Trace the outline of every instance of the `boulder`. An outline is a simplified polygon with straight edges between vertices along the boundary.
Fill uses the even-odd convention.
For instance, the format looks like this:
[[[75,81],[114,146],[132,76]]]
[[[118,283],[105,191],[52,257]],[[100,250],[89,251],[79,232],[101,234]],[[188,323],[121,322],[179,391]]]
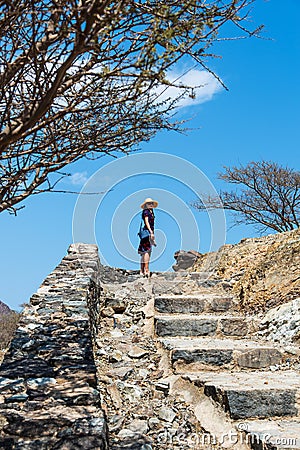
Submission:
[[[201,256],[201,254],[195,251],[191,250],[190,251],[178,250],[174,255],[176,262],[172,267],[175,271],[180,271],[185,270],[192,267],[195,263]]]

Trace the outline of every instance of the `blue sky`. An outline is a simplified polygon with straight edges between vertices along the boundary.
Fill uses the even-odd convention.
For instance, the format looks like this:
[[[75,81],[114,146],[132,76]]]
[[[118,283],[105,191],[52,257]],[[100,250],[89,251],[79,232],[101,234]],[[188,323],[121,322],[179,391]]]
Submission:
[[[61,259],[74,239],[98,244],[102,260],[110,265],[129,268],[138,268],[138,259],[136,253],[140,209],[139,204],[149,195],[160,201],[156,216],[158,246],[153,253],[152,270],[168,270],[174,262],[173,253],[180,248],[195,249],[204,252],[214,249],[223,243],[237,243],[242,237],[255,237],[256,231],[251,227],[233,227],[229,215],[225,226],[222,215],[199,213],[190,207],[190,202],[196,199],[195,184],[200,178],[203,189],[220,189],[223,185],[216,175],[224,165],[244,164],[253,160],[272,160],[299,170],[299,119],[300,39],[298,29],[300,10],[300,0],[257,0],[252,13],[252,21],[257,24],[265,24],[264,36],[269,39],[246,39],[220,43],[215,50],[223,58],[211,61],[210,67],[218,74],[229,88],[228,92],[219,88],[210,78],[196,72],[189,72],[189,81],[203,79],[207,84],[194,105],[186,104],[180,109],[179,118],[191,118],[188,126],[193,129],[185,134],[161,133],[148,143],[142,144],[139,152],[119,162],[107,156],[95,162],[83,160],[67,168],[75,175],[60,186],[65,189],[81,190],[88,179],[88,186],[98,190],[110,190],[106,195],[86,200],[81,205],[75,194],[43,194],[29,198],[25,203],[26,207],[15,217],[5,212],[1,214],[1,268],[0,299],[15,309],[26,302]]]

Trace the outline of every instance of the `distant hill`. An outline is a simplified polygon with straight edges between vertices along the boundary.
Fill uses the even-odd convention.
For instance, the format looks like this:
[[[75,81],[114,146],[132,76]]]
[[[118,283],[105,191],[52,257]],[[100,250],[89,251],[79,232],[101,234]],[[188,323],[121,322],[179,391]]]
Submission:
[[[12,310],[8,307],[10,306],[8,306],[0,300],[0,316],[3,315],[12,313]]]

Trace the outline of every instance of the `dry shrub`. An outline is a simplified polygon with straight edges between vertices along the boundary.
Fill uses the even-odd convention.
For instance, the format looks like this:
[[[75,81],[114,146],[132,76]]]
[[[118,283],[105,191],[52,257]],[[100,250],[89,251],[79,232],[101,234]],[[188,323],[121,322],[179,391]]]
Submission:
[[[7,348],[13,336],[18,324],[19,320],[20,314],[12,311],[11,313],[1,315],[0,318],[0,349],[4,349]]]

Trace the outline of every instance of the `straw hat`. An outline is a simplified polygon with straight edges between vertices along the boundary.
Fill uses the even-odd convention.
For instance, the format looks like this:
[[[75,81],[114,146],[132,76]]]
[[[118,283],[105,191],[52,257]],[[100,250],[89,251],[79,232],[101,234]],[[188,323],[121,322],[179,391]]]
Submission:
[[[143,209],[144,209],[147,203],[153,203],[153,208],[156,208],[158,206],[158,202],[150,198],[146,198],[144,202],[139,206]]]

